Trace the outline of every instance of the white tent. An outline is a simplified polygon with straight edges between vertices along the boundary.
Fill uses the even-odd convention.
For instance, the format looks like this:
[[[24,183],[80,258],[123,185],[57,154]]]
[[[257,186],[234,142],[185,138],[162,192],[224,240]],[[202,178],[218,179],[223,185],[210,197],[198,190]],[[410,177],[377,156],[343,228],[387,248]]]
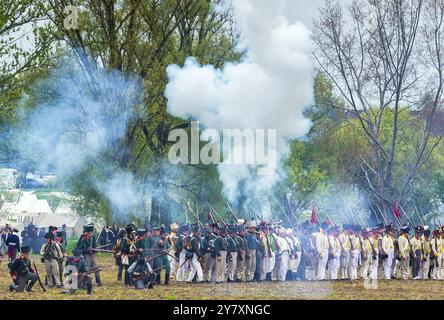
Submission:
[[[41,215],[44,214],[52,213],[52,211],[47,201],[48,200],[39,200],[33,192],[22,192],[19,198],[17,203],[5,202],[0,211],[0,216],[9,218],[7,220],[14,220],[21,223],[26,224],[34,220]]]
[[[70,238],[70,236],[78,236],[82,233],[83,225],[87,223],[87,220],[83,217],[82,217],[77,213],[70,207],[64,204],[60,204],[57,208],[54,213],[45,213],[39,216],[37,220],[35,221],[35,225],[40,228],[46,228],[50,226],[54,226],[61,227],[64,223],[66,226],[67,234]]]

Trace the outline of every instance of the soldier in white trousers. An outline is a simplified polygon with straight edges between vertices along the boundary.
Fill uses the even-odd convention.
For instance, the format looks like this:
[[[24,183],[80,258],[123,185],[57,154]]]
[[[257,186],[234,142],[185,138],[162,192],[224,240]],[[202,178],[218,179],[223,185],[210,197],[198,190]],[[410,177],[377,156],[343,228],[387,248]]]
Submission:
[[[285,281],[289,265],[290,246],[289,245],[287,241],[284,237],[284,229],[279,229],[278,232],[278,236],[277,234],[276,240],[279,250],[278,255],[279,253],[280,259],[279,268],[277,271],[277,280],[280,281]]]
[[[401,276],[402,280],[407,280],[409,276],[409,268],[410,256],[411,248],[409,242],[409,236],[410,228],[407,226],[405,226],[401,228],[401,234],[398,239],[399,254],[401,258],[400,262]]]
[[[190,284],[197,273],[197,282],[203,282],[203,271],[200,263],[199,258],[201,254],[200,246],[201,244],[199,230],[199,226],[193,225],[192,228],[192,237],[190,241],[190,247],[187,251],[187,255],[193,254],[190,260],[190,264],[191,270],[189,274],[187,282]]]
[[[350,280],[354,281],[358,279],[358,272],[359,260],[361,249],[361,244],[359,236],[359,232],[361,231],[361,227],[359,226],[354,226],[352,229],[352,233],[350,236],[350,261],[348,275],[349,273]]]
[[[329,258],[328,262],[329,280],[338,280],[338,275],[340,264],[340,260],[341,252],[342,248],[341,243],[338,237],[339,233],[339,227],[332,227],[329,231],[330,234],[329,239]]]
[[[328,260],[329,244],[328,235],[327,237],[326,230],[329,226],[323,223],[319,231],[316,235],[315,242],[318,261],[317,269],[316,280],[325,280],[326,276],[326,269]]]
[[[424,237],[422,241],[423,253],[422,261],[421,262],[420,279],[425,280],[429,279],[430,258],[431,250],[431,246],[430,239],[431,231],[428,229],[424,231]]]
[[[383,236],[382,241],[382,246],[383,264],[384,276],[386,280],[390,280],[392,276],[392,265],[394,261],[394,239],[395,241],[394,229],[393,225],[389,224],[391,225],[386,226],[386,234]]]

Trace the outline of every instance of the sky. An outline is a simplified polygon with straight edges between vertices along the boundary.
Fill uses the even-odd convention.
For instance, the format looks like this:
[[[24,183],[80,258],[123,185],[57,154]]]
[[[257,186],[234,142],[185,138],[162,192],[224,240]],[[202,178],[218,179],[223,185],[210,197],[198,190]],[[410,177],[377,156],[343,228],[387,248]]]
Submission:
[[[302,21],[307,27],[311,29],[312,25],[312,20],[318,17],[319,11],[319,7],[322,6],[325,0],[293,0],[289,2],[291,2],[291,6],[288,11],[288,15],[293,19]]]

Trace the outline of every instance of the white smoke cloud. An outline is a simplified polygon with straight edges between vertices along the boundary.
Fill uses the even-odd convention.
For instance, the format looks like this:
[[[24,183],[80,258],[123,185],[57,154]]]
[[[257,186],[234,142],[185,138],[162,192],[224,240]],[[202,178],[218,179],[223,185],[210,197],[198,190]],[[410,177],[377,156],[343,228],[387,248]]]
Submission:
[[[279,162],[289,154],[288,140],[301,137],[307,134],[311,125],[310,121],[303,116],[303,110],[312,102],[313,80],[313,68],[310,56],[311,48],[308,29],[301,23],[287,17],[290,0],[232,0],[236,23],[243,37],[242,46],[249,48],[244,61],[237,63],[227,63],[224,68],[219,70],[210,65],[202,66],[193,58],[188,58],[182,68],[176,65],[169,66],[167,70],[169,81],[165,94],[168,100],[168,108],[173,115],[184,118],[195,118],[205,126],[219,130],[228,129],[277,129],[277,154]],[[236,200],[240,194],[248,196],[267,192],[280,178],[279,165],[271,176],[258,176],[252,165],[229,165],[223,164],[218,167],[226,196],[232,201]]]

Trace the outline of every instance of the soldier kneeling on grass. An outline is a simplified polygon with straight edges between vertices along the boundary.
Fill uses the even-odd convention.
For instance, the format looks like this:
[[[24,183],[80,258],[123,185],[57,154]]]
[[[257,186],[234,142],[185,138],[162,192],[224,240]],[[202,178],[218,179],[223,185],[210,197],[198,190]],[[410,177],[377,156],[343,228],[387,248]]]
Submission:
[[[66,294],[75,294],[77,289],[87,290],[87,294],[93,294],[93,287],[90,272],[88,272],[87,265],[86,261],[82,254],[82,250],[75,248],[73,251],[73,256],[68,257],[65,268],[65,285],[66,289],[61,293]]]
[[[153,284],[156,280],[156,275],[150,265],[146,260],[142,253],[140,254],[136,262],[135,262],[128,268],[128,272],[132,279],[136,289],[141,290],[145,289],[145,286],[148,285],[148,289],[154,289]]]
[[[8,267],[14,283],[9,286],[9,291],[22,292],[26,289],[27,292],[32,292],[32,288],[38,279],[37,275],[31,266],[31,262],[29,258],[30,247],[25,246],[21,248],[21,254],[19,258],[8,264]]]

